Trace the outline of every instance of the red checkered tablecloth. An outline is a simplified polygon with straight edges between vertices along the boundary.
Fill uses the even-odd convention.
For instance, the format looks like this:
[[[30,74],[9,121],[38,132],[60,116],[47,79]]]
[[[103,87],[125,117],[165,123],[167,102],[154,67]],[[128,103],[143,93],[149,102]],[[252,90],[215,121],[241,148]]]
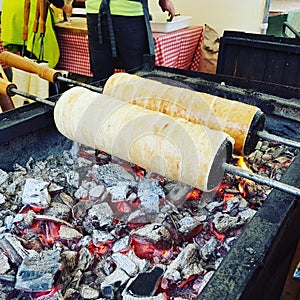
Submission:
[[[90,68],[89,50],[88,43],[88,39],[87,34],[81,33],[64,33],[66,32],[61,33],[57,32],[57,38],[60,50],[60,58],[58,64],[55,69],[65,70],[72,73],[91,77],[92,75]]]
[[[168,33],[153,33],[153,36],[155,44],[155,64],[158,66],[162,66],[181,69],[198,70],[199,62],[201,53],[200,46],[203,39],[203,26],[191,26],[191,27]],[[60,59],[56,69],[60,69],[68,71],[72,73],[91,77],[89,53],[87,33],[57,32],[57,33],[57,37],[60,49]]]
[[[155,64],[158,66],[163,66],[167,67],[180,69],[193,70],[197,71],[198,69],[200,57],[200,46],[203,39],[203,26],[195,26],[168,33],[153,33],[154,40],[155,44]]]

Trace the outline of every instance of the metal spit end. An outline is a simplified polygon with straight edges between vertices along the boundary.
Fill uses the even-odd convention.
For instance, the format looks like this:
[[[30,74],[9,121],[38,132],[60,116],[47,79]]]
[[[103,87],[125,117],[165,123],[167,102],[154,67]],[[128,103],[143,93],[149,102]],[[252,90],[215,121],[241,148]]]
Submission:
[[[225,140],[220,147],[216,155],[210,170],[208,177],[208,181],[207,186],[208,190],[212,190],[213,189],[220,184],[221,181],[224,176],[225,169],[223,165],[229,161],[232,155],[233,150],[233,146],[231,142],[229,140]]]
[[[253,152],[259,140],[258,132],[259,132],[263,130],[266,118],[264,113],[260,110],[258,110],[255,114],[252,121],[250,126],[248,132],[243,151],[244,155],[248,155]]]

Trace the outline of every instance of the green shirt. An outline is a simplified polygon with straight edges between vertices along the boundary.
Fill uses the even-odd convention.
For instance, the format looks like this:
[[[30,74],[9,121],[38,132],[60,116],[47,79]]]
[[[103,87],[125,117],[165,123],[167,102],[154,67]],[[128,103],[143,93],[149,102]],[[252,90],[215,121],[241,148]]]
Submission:
[[[131,16],[139,16],[143,15],[143,10],[142,3],[138,1],[126,0],[110,0],[110,10],[112,15]],[[85,4],[87,13],[98,13],[100,8],[101,0],[86,0]]]
[[[24,19],[24,1],[18,0],[3,0],[1,19],[1,40],[4,46],[13,45],[23,45],[22,34]],[[54,68],[59,61],[60,53],[59,46],[56,37],[54,26],[53,14],[51,9],[49,9],[46,21],[46,27],[44,39],[44,60],[49,61],[49,67]],[[27,50],[33,52],[38,57],[40,53],[41,41],[40,33],[38,30],[34,40],[33,26],[36,8],[38,0],[31,0],[28,27],[28,39],[26,42]]]

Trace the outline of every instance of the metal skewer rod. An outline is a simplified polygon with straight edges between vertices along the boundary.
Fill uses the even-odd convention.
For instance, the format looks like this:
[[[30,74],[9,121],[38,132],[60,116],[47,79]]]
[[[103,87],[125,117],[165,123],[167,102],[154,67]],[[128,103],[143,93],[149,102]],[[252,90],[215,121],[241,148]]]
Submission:
[[[60,75],[57,75],[55,79],[56,80],[64,82],[70,84],[83,87],[95,92],[100,93],[104,92],[103,91],[103,88],[94,86],[92,85],[81,82],[67,78],[64,77]]]
[[[16,54],[7,51],[3,51],[0,55],[0,61],[4,62],[9,65],[13,67],[17,68],[30,73],[36,74],[40,77],[50,82],[55,83],[58,81],[66,82],[66,83],[74,85],[81,86],[95,92],[102,93],[103,89],[95,86],[73,80],[62,76],[61,72],[44,65],[39,64],[25,57],[22,57]]]
[[[271,179],[271,178],[266,177],[253,173],[239,167],[237,167],[227,163],[224,163],[223,166],[224,170],[228,173],[246,178],[260,184],[265,185],[298,197],[300,197],[300,189],[285,183]]]
[[[18,95],[22,96],[31,100],[33,100],[37,102],[41,102],[42,103],[53,107],[55,106],[55,102],[53,102],[25,92],[17,89],[16,85],[0,77],[0,93],[7,96],[11,97],[17,94]]]
[[[42,103],[53,107],[55,106],[55,102],[52,102],[50,101],[39,97],[19,90],[16,88],[12,87],[10,88],[10,92],[12,95],[16,94],[34,101]]]
[[[294,147],[296,148],[300,148],[300,142],[299,142],[285,138],[275,135],[269,133],[265,131],[258,131],[257,134],[258,137],[271,141],[276,142],[287,145],[288,146]]]

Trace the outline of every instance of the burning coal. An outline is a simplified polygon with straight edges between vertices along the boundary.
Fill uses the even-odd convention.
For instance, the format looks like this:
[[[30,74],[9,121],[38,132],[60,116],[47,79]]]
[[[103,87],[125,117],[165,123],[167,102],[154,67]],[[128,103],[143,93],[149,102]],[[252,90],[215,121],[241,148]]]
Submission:
[[[0,263],[0,298],[9,299],[142,299],[170,299],[176,297],[184,299],[195,299],[223,260],[242,230],[263,203],[270,189],[229,174],[225,175],[221,184],[215,191],[206,193],[179,182],[175,182],[100,151],[82,147],[74,143],[72,148],[66,151],[59,157],[50,156],[44,161],[29,160],[25,166],[15,165],[13,173],[0,170]],[[279,180],[297,152],[284,146],[260,141],[255,151],[245,159],[250,170]],[[234,158],[232,163],[237,163],[238,158]]]

